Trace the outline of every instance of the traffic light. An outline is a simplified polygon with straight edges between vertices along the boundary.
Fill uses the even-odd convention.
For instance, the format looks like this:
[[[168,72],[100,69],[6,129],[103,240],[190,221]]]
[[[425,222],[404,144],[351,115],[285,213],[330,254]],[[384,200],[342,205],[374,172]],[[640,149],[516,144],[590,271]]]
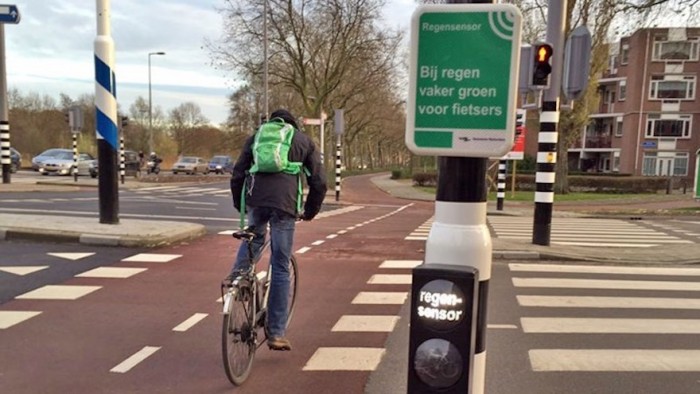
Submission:
[[[70,112],[65,112],[64,115],[66,124],[69,124],[70,126]]]
[[[549,87],[549,76],[552,71],[552,67],[550,62],[553,52],[552,46],[547,43],[534,43],[532,52],[533,58],[532,79],[530,84],[534,87],[545,89]]]
[[[121,123],[121,127],[124,128],[128,126],[128,117],[126,116],[122,116],[120,117]]]

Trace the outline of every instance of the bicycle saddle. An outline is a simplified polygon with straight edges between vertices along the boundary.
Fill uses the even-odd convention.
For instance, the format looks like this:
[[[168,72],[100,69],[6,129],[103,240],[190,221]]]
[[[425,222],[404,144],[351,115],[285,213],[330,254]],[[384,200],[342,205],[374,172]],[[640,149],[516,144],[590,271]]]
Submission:
[[[255,227],[253,226],[248,226],[243,229],[241,229],[233,233],[232,236],[237,239],[250,241],[254,238],[256,234],[254,232]]]

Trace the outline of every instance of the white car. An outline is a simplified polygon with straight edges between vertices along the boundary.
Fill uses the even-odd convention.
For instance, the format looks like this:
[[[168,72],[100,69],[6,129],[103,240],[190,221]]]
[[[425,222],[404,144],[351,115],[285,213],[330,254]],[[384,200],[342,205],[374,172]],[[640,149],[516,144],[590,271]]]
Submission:
[[[71,175],[74,163],[73,156],[73,152],[70,150],[65,150],[56,154],[51,158],[43,161],[39,168],[39,172],[43,175],[53,174],[62,175]],[[90,175],[90,167],[95,163],[95,159],[88,153],[80,153],[78,156],[78,161],[77,165],[78,171],[78,175]]]
[[[199,157],[186,156],[181,158],[173,165],[172,170],[173,174],[178,174],[179,172],[183,172],[187,174],[195,174],[199,173],[208,174],[209,170],[208,162],[203,159]]]

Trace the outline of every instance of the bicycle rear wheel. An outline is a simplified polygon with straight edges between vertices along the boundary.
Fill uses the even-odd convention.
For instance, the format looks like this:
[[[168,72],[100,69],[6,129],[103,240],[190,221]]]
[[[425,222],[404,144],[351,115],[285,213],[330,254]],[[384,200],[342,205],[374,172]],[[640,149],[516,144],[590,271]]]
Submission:
[[[250,287],[238,285],[233,291],[232,298],[228,310],[224,315],[222,335],[222,352],[225,371],[228,378],[234,385],[241,385],[247,378],[251,370],[256,350],[255,338],[256,334],[253,322],[255,317],[255,301]]]
[[[288,296],[288,308],[287,321],[286,326],[288,327],[292,317],[294,310],[297,292],[298,284],[298,268],[296,259],[293,255],[290,260],[289,273],[290,271],[290,284]]]

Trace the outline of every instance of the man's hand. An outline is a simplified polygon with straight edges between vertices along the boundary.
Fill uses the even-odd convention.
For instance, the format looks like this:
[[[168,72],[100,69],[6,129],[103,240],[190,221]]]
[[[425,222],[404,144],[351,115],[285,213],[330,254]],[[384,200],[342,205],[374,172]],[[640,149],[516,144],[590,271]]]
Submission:
[[[306,221],[311,221],[313,218],[313,216],[311,216],[305,213],[303,213],[299,215],[299,220]]]

